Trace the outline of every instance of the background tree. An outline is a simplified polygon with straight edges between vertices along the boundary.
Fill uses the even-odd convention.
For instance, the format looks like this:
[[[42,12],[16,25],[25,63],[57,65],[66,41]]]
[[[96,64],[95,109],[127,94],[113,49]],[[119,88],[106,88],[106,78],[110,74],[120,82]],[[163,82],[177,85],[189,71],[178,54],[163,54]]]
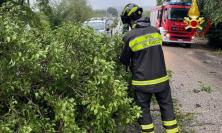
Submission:
[[[0,0],[0,6],[6,1],[4,0]]]
[[[93,15],[93,17],[105,17],[106,15],[106,10],[94,10]]]
[[[55,1],[49,0],[36,0],[37,2],[37,6],[39,10],[39,13],[42,19],[50,22],[51,26],[57,26],[64,22],[68,21],[73,22],[82,22],[86,20],[92,16],[93,15],[93,11],[87,0],[61,0],[61,1],[56,3]]]
[[[221,5],[222,7],[222,1],[220,0],[205,0],[204,3],[204,4],[203,3],[204,8],[204,11],[207,13],[214,23],[217,23],[222,22],[222,10]],[[204,5],[208,5],[206,6],[204,6]]]
[[[82,22],[86,20],[92,16],[92,8],[88,4],[87,0],[62,0],[61,5],[59,5],[58,10],[60,14],[59,14],[61,18],[62,19],[66,21],[71,21]]]
[[[156,0],[156,5],[161,5],[163,0]]]
[[[221,35],[222,37],[222,10],[221,5],[222,7],[222,1],[220,0],[202,0],[204,1],[203,4],[204,14],[206,14],[208,18],[212,21],[212,25],[211,28],[207,34],[207,35],[209,42],[210,45],[221,45],[220,43],[222,40]]]
[[[25,5],[26,4],[30,6],[30,0],[0,0],[0,5],[1,5],[5,2],[11,2],[9,1],[14,2],[15,2],[21,5]]]
[[[50,0],[36,0],[38,9],[39,9],[39,16],[40,16],[42,21],[47,20],[45,21],[50,21],[48,22],[52,25],[50,26],[55,26],[59,25],[60,21],[58,17],[55,13],[55,7],[54,10],[50,4]]]
[[[143,13],[143,17],[149,17],[150,15],[150,11],[149,10],[145,10]]]
[[[119,16],[118,15],[118,12],[116,8],[110,7],[107,9],[107,13],[115,17]]]

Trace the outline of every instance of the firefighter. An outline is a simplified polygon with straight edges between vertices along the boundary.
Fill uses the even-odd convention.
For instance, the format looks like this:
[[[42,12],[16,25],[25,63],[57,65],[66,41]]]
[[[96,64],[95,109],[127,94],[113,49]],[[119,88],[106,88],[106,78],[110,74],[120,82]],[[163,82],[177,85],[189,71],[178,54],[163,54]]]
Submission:
[[[121,17],[123,24],[128,24],[132,30],[127,33],[123,38],[125,44],[122,53],[120,57],[120,62],[126,66],[129,67],[132,73],[132,83],[130,88],[134,90],[136,103],[141,107],[142,111],[142,115],[139,119],[139,124],[141,125],[141,129],[142,133],[154,133],[154,126],[150,112],[150,104],[152,95],[156,95],[155,96],[160,108],[163,125],[166,130],[166,133],[179,133],[177,123],[173,109],[173,104],[171,95],[171,91],[165,65],[164,57],[161,45],[162,45],[162,40],[161,36],[156,28],[150,26],[150,22],[149,18],[141,19],[143,9],[137,5],[131,3],[126,5],[122,13]]]

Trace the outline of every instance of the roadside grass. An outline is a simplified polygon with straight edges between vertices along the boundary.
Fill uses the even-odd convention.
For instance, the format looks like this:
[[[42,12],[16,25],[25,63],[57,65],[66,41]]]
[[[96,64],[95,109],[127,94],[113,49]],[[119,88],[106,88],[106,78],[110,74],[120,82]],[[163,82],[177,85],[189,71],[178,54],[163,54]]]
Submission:
[[[221,48],[217,50],[216,53],[218,55],[222,55],[222,49]]]
[[[194,130],[190,129],[186,129],[194,118],[194,113],[183,113],[180,108],[181,107],[178,103],[178,100],[174,98],[173,97],[174,111],[176,115],[176,118],[178,122],[178,124],[180,128],[180,133],[197,133]],[[171,70],[167,70],[168,75],[170,79],[171,80],[173,76],[174,72]]]
[[[181,110],[179,104],[178,106],[178,102],[174,97],[173,101],[174,105],[174,112],[175,112],[178,123],[180,129],[180,133],[196,133],[194,130],[190,129],[186,129],[194,118],[194,113],[183,113]]]
[[[174,73],[172,70],[167,70],[167,73],[170,79],[171,80]]]
[[[151,102],[153,105],[157,105],[158,103],[154,95],[153,97],[152,95]]]
[[[213,90],[211,86],[209,85],[201,84],[201,91],[208,92],[206,93],[211,93]]]

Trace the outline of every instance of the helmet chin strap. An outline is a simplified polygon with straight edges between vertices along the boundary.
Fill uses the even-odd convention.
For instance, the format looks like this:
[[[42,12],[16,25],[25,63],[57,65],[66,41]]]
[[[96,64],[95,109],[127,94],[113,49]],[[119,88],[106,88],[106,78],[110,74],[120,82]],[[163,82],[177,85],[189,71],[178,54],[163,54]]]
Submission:
[[[134,29],[136,26],[137,25],[135,21],[131,20],[130,24],[129,24],[132,29]]]

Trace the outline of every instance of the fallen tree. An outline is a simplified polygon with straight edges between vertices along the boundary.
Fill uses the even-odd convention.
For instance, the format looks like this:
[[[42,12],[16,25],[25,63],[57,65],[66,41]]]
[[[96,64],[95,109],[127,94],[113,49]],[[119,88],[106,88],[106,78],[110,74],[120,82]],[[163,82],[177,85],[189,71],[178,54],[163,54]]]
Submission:
[[[90,132],[102,133],[105,132],[117,132],[118,128],[133,122],[139,117],[140,113],[139,109],[127,95],[127,85],[123,71],[117,61],[117,55],[121,42],[118,37],[111,39],[105,36],[96,34],[93,30],[81,27],[81,25],[68,23],[62,25],[56,29],[52,30],[47,27],[32,27],[26,22],[19,18],[20,15],[11,14],[12,9],[7,9],[8,12],[0,15],[0,109],[0,131],[8,133],[18,132],[22,133],[37,132],[35,133],[46,132],[62,132],[66,133],[73,132],[77,133]],[[17,10],[16,6],[13,10]]]

